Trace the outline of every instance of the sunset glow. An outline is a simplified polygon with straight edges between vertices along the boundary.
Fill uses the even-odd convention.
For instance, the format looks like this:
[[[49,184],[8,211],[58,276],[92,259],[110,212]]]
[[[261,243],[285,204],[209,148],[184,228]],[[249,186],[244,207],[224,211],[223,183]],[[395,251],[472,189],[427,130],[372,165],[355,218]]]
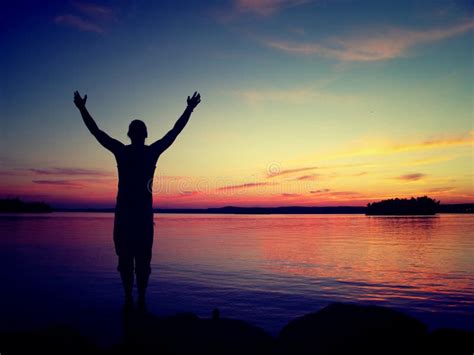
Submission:
[[[2,20],[0,113],[1,117],[0,196],[46,201],[56,207],[113,207],[117,190],[116,163],[112,154],[101,147],[89,133],[72,101],[74,89],[88,95],[87,107],[101,129],[128,145],[126,133],[131,120],[137,118],[148,124],[148,144],[164,136],[184,110],[187,96],[198,90],[203,98],[178,140],[159,158],[153,187],[155,207],[288,206],[362,206],[381,199],[427,195],[444,203],[474,203],[473,50],[473,8],[469,1],[413,2],[285,1],[234,0],[198,2],[157,1],[138,8],[128,1],[104,2],[32,2],[27,6],[7,5]]]

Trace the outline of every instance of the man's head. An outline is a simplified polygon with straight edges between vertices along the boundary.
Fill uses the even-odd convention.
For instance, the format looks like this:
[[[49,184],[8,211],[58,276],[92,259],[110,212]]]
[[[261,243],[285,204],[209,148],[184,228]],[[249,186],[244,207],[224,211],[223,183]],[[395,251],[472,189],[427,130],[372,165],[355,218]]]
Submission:
[[[147,136],[147,128],[144,122],[140,120],[134,120],[129,124],[128,137],[131,139],[132,143],[135,142],[140,142],[144,141]]]

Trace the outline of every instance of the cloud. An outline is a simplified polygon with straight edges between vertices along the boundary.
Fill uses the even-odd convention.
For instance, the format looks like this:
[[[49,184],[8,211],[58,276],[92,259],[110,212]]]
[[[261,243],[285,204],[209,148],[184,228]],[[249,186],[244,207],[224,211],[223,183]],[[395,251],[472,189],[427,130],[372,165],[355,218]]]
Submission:
[[[221,187],[216,190],[221,191],[225,191],[238,189],[253,188],[251,187],[265,186],[270,185],[269,183],[265,182],[257,182],[255,183],[246,183],[238,185],[233,185]]]
[[[426,175],[422,173],[414,173],[410,174],[402,175],[394,178],[397,179],[407,181],[417,181],[425,177]]]
[[[314,190],[310,191],[311,194],[321,194],[330,192],[330,189],[326,189],[328,188],[324,189]]]
[[[315,94],[312,90],[303,88],[304,89],[284,90],[257,90],[253,89],[249,90],[243,90],[235,91],[236,95],[241,97],[247,101],[251,103],[257,103],[267,101],[274,101],[296,103],[302,103],[310,100]]]
[[[291,27],[287,30],[291,33],[296,34],[300,36],[304,36],[306,34],[306,30],[302,27]]]
[[[309,166],[297,168],[280,170],[281,169],[272,168],[268,170],[266,177],[269,179],[277,177],[296,174],[304,172],[310,172],[317,169],[319,171],[330,171],[334,169],[342,169],[358,167],[371,167],[376,166],[373,164],[335,164],[333,165]],[[311,181],[315,180],[319,177],[323,177],[328,176],[323,174],[309,173],[292,178],[292,181]],[[332,173],[331,178],[344,176],[355,177],[363,176],[369,173],[365,171],[360,171],[362,172],[343,174],[345,175]]]
[[[286,197],[296,197],[301,196],[300,194],[292,193],[282,193],[281,196]]]
[[[297,6],[311,2],[311,0],[234,0],[234,11],[241,13],[251,13],[262,16],[267,16],[272,15],[276,13],[285,8]]]
[[[162,175],[158,174],[154,176],[154,181],[164,180],[175,181],[186,180],[191,179],[187,176],[173,175]]]
[[[297,173],[317,169],[317,167],[313,167],[315,166],[311,167],[306,167],[291,169],[281,170],[275,171],[271,171],[267,173],[267,178],[271,178],[280,176],[285,175]]]
[[[81,12],[88,16],[92,17],[108,19],[116,19],[114,10],[110,7],[105,6],[91,3],[81,2],[73,2],[74,6]]]
[[[43,169],[31,168],[27,170],[37,175],[56,175],[79,176],[110,176],[113,174],[111,173],[99,170],[88,169],[74,168],[49,168]]]
[[[333,197],[352,198],[361,196],[361,193],[354,191],[331,191],[330,189],[324,188],[325,189],[314,190],[310,191],[310,194],[321,195],[325,197]]]
[[[438,193],[449,192],[456,189],[454,188],[456,187],[438,187],[436,188],[431,188],[426,190],[427,193]]]
[[[76,15],[66,14],[64,15],[59,15],[54,18],[54,22],[59,25],[70,27],[86,32],[92,32],[96,33],[101,34],[105,33],[105,29],[101,26],[97,24],[90,21],[84,19]]]
[[[33,183],[37,184],[50,185],[56,185],[74,187],[82,187],[83,185],[75,181],[69,180],[33,180]]]
[[[405,151],[414,150],[435,148],[439,147],[452,146],[461,146],[474,144],[474,139],[473,135],[474,131],[469,132],[469,137],[463,136],[465,137],[452,137],[435,139],[424,141],[420,143],[409,144],[395,145],[393,148],[394,151]]]
[[[0,171],[0,175],[3,176],[16,176],[20,175],[18,171],[12,170],[5,170],[1,169]]]
[[[327,188],[309,191],[310,194],[314,195],[313,199],[319,200],[336,201],[365,201],[369,198],[362,193],[355,191],[333,191]]]
[[[311,2],[314,0],[233,0],[230,6],[213,11],[213,16],[219,21],[223,23],[228,23],[248,15],[259,17],[269,17],[277,14],[286,9],[306,4]]]
[[[202,192],[195,190],[187,190],[185,191],[181,191],[177,193],[165,193],[161,195],[161,200],[167,200],[172,201],[181,199],[182,200],[186,200],[187,198],[191,198],[200,195],[202,195]]]
[[[52,167],[54,168],[18,168],[0,169],[0,175],[7,176],[40,176],[44,175],[51,176],[88,176],[95,177],[88,180],[92,181],[99,181],[97,178],[100,177],[111,177],[116,175],[113,173],[101,170],[92,169],[70,168]],[[101,178],[100,181],[105,181]]]
[[[409,30],[400,28],[378,29],[374,29],[369,34],[354,36],[349,36],[344,38],[338,37],[329,38],[325,41],[317,42],[310,42],[288,41],[276,39],[266,39],[262,40],[263,44],[269,47],[290,53],[309,55],[319,55],[324,57],[333,58],[343,61],[378,61],[391,59],[405,55],[406,51],[411,48],[420,44],[434,42],[438,41],[468,32],[474,28],[474,20],[470,20],[449,27],[439,28],[434,28],[423,30]]]
[[[452,155],[442,156],[437,155],[437,156],[411,160],[410,162],[405,163],[405,165],[415,166],[429,164],[427,165],[433,164],[437,164],[443,162],[452,160],[457,157],[456,155]]]
[[[317,175],[318,174],[312,174],[310,175],[305,175],[297,177],[295,180],[302,181],[307,180],[311,180],[311,181],[316,179]]]
[[[350,197],[362,195],[358,192],[352,191],[337,191],[335,192],[331,192],[328,194],[332,196],[345,197]]]
[[[81,31],[102,34],[106,32],[105,29],[106,25],[112,21],[117,20],[114,10],[110,7],[86,2],[74,1],[73,5],[78,13],[61,14],[54,18],[54,22],[57,24],[77,29]]]
[[[177,195],[174,197],[188,197],[197,195],[201,192],[194,190],[191,190],[187,191],[182,191]]]
[[[358,98],[354,95],[337,95],[321,90],[310,88],[294,88],[290,89],[261,89],[239,90],[232,92],[237,96],[242,98],[250,104],[258,104],[264,102],[281,102],[295,104],[300,104],[309,102],[313,103],[317,100],[344,102],[354,102]]]
[[[400,144],[392,142],[370,142],[370,139],[363,139],[363,147],[350,147],[334,154],[330,154],[327,158],[332,158],[332,159],[348,157],[368,156],[385,155],[416,151],[421,151],[449,147],[453,147],[472,146],[474,143],[474,131],[470,131],[467,135],[461,136],[461,135],[449,137],[439,138],[417,142],[406,143]]]

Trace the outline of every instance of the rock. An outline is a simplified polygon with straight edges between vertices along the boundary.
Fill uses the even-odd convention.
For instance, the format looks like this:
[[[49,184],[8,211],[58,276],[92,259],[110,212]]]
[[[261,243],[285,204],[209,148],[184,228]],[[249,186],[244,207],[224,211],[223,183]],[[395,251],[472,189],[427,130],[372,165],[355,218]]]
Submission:
[[[278,346],[281,354],[334,354],[416,354],[420,351],[426,331],[426,326],[418,320],[394,310],[377,306],[365,306],[337,303],[328,306],[317,312],[308,314],[302,317],[294,319],[283,328],[278,337]]]
[[[93,344],[85,337],[75,330],[67,326],[56,326],[34,331],[23,331],[12,333],[6,333],[0,334],[0,353],[5,355],[36,354],[61,355],[67,354],[76,355],[81,355],[88,354],[93,355],[101,353],[101,349]]]
[[[458,355],[470,355],[474,354],[474,333],[472,332],[455,329],[439,329],[432,332],[427,336],[426,347],[426,354],[435,355],[447,354]]]
[[[189,354],[263,354],[271,354],[274,347],[274,339],[264,331],[257,327],[240,320],[217,317],[213,319],[202,319],[191,313],[183,313],[171,317],[161,318],[150,315],[131,315],[127,321],[125,341],[121,346],[110,349],[115,354]]]
[[[333,304],[318,311],[292,320],[283,328],[276,340],[260,328],[240,320],[223,318],[216,309],[212,313],[212,317],[207,319],[200,318],[192,313],[182,313],[166,317],[160,317],[141,312],[131,312],[124,315],[124,337],[121,343],[107,349],[99,348],[72,328],[61,326],[51,327],[36,331],[9,333],[0,334],[0,355],[36,354],[61,355],[65,354],[92,355],[106,354],[111,355],[147,354],[174,355],[194,354],[219,355],[268,355],[273,354],[284,355],[365,354],[398,354],[435,355],[439,354],[462,355],[472,355],[474,351],[474,336],[472,332],[454,329],[441,329],[428,333],[424,324],[413,318],[392,309],[376,306],[365,306],[349,304]]]

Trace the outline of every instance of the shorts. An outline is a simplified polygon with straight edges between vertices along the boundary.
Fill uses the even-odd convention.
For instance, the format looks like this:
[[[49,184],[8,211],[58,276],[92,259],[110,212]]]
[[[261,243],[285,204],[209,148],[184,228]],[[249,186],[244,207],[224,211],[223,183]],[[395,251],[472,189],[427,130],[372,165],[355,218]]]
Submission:
[[[114,223],[114,242],[115,250],[119,260],[117,270],[120,272],[134,272],[134,268],[137,273],[145,273],[149,274],[151,270],[150,264],[152,255],[153,237],[154,227],[153,222],[153,218],[144,218],[140,216],[140,218],[124,218],[119,214],[116,213]]]

